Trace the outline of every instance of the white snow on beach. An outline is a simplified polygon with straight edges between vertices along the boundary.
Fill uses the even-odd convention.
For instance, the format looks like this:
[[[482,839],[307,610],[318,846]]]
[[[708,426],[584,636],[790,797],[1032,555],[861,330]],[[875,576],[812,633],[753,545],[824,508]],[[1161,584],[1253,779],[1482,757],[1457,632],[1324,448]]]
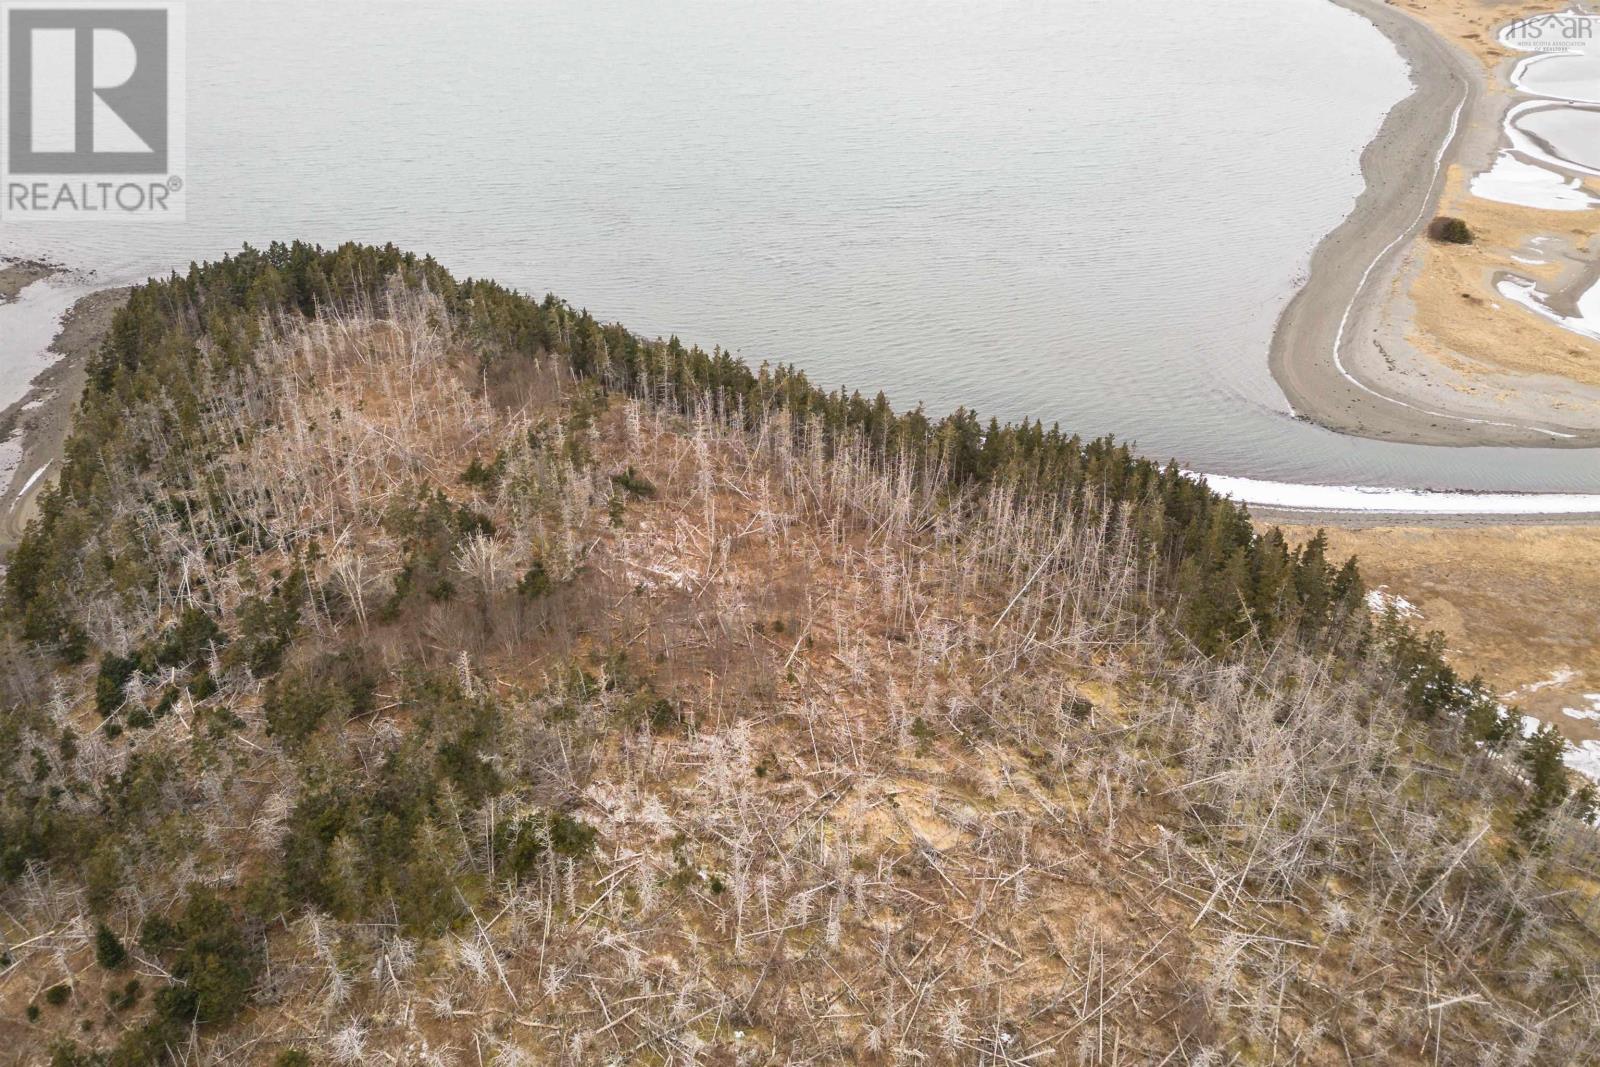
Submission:
[[[0,408],[5,408],[26,394],[34,377],[53,363],[58,356],[48,349],[60,326],[62,316],[82,296],[93,290],[73,277],[57,275],[27,285],[14,301],[4,305],[4,333],[0,335],[0,344],[4,358],[0,360]]]
[[[1600,205],[1600,198],[1589,192],[1578,178],[1564,176],[1544,167],[1522,161],[1508,152],[1501,151],[1490,170],[1474,176],[1470,183],[1470,192],[1478,198],[1512,205],[1564,212],[1586,211]]]
[[[23,459],[23,443],[20,435],[15,435],[9,440],[0,442],[0,493],[10,484]]]
[[[1600,494],[1467,493],[1357,486],[1333,486],[1274,482],[1241,477],[1200,475],[1216,491],[1247,504],[1301,511],[1369,512],[1394,514],[1471,515],[1600,514]]]
[[[32,474],[23,484],[17,492],[16,496],[19,498],[27,493],[51,465],[52,460],[47,462]]]
[[[1576,300],[1577,315],[1565,316],[1550,308],[1538,291],[1536,284],[1525,279],[1507,276],[1498,282],[1496,288],[1501,295],[1532,311],[1536,314],[1578,335],[1600,341],[1600,281]]]

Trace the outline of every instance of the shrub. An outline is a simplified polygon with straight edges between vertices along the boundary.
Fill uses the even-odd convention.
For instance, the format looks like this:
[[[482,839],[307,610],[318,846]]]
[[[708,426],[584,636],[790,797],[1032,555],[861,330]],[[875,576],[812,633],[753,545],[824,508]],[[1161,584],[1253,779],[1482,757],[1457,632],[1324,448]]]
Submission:
[[[1594,781],[1588,781],[1583,784],[1573,793],[1572,800],[1575,816],[1583,822],[1592,826],[1600,817],[1600,789]]]
[[[94,910],[103,913],[111,907],[117,894],[126,882],[126,875],[124,858],[116,835],[108,834],[100,839],[89,853],[82,870],[88,902]]]
[[[548,812],[506,821],[496,828],[495,847],[498,867],[502,872],[517,876],[524,876],[532,872],[538,859],[543,855],[547,846],[557,854],[579,860],[592,852],[597,830],[579,820],[560,812]]]
[[[147,920],[141,934],[142,945],[163,958],[177,984],[162,989],[155,997],[160,1016],[175,1023],[229,1021],[246,1005],[254,980],[257,955],[232,908],[209,888],[193,887],[176,923],[157,916]]]
[[[390,621],[397,617],[402,604],[415,593],[436,601],[447,601],[456,593],[450,578],[452,554],[458,542],[475,534],[490,537],[495,532],[492,521],[465,505],[454,505],[439,490],[430,493],[421,491],[415,501],[391,506],[384,519],[384,529],[404,542],[404,562],[396,578],[393,598],[380,612],[380,617]]]
[[[1553,724],[1546,724],[1526,739],[1518,756],[1529,779],[1530,795],[1515,817],[1515,824],[1525,841],[1535,848],[1541,848],[1545,843],[1547,817],[1567,800],[1572,789],[1563,758],[1568,743]]]
[[[69,1040],[63,1039],[52,1044],[51,1049],[50,1067],[103,1067],[107,1062],[103,1056],[91,1050],[84,1049]]]
[[[142,991],[140,979],[134,978],[128,980],[120,991],[116,990],[108,990],[107,995],[108,1006],[115,1012],[123,1012],[134,1006],[139,999]]]
[[[120,656],[108,653],[101,660],[95,686],[96,708],[103,717],[109,717],[120,709],[124,701],[124,687],[140,665],[137,656]]]
[[[479,804],[503,788],[502,778],[491,761],[495,737],[500,727],[498,710],[486,701],[459,700],[444,704],[435,713],[441,717],[434,721],[449,726],[449,733],[439,741],[435,763],[435,775],[447,781],[470,804]]]
[[[542,562],[536,560],[519,581],[518,590],[523,597],[530,599],[535,599],[546,595],[550,590],[552,584],[546,569]]]
[[[185,611],[177,624],[163,633],[152,654],[158,666],[180,667],[185,666],[200,658],[210,646],[222,644],[226,640],[222,630],[206,613],[196,608],[190,608]]]
[[[273,681],[264,698],[263,708],[268,733],[291,747],[304,743],[331,712],[337,722],[343,722],[370,713],[378,678],[371,667],[356,652],[345,650],[335,654],[324,656],[308,667],[288,672]]]
[[[189,1022],[170,1006],[177,992],[172,986],[161,990],[155,999],[157,1013],[142,1026],[127,1032],[109,1056],[82,1060],[73,1063],[93,1064],[97,1067],[140,1067],[171,1062],[171,1050],[187,1041],[190,1035]]]
[[[1427,229],[1428,236],[1434,241],[1457,244],[1471,244],[1474,238],[1471,230],[1465,221],[1457,217],[1441,216],[1432,220]]]
[[[624,472],[613,475],[611,480],[616,486],[632,496],[642,499],[653,498],[658,491],[652,482],[640,475],[631,464]]]
[[[497,486],[503,477],[508,458],[504,452],[499,452],[492,463],[484,464],[475,456],[461,476],[461,482],[469,487],[482,491],[491,490]]]
[[[305,573],[297,566],[268,598],[252,596],[245,599],[238,610],[240,635],[223,656],[224,665],[243,666],[259,679],[275,673],[281,665],[283,654],[290,642],[299,623],[301,603],[306,595]]]
[[[127,951],[114,932],[105,923],[99,923],[95,939],[96,960],[101,967],[108,970],[118,970],[127,962]]]
[[[52,986],[45,991],[45,999],[51,1006],[62,1006],[71,996],[71,986],[65,983],[61,983]]]
[[[196,702],[206,700],[217,692],[218,687],[215,680],[209,671],[200,671],[189,683],[188,688],[191,699]],[[166,702],[164,697],[163,705],[156,708],[156,718],[162,717],[173,704]],[[174,691],[172,703],[176,702],[176,695]]]
[[[560,813],[554,813],[548,816],[550,837],[553,849],[559,854],[575,859],[587,856],[592,850],[597,830],[579,820]]]
[[[653,731],[662,732],[670,730],[681,724],[682,720],[677,705],[647,687],[633,694],[621,707],[621,717],[630,726],[648,722]]]

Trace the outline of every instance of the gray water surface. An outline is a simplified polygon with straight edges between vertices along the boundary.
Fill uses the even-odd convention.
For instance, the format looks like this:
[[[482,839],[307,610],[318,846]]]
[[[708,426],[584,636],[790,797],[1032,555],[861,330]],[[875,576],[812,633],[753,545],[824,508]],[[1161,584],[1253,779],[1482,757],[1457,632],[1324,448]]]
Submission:
[[[1503,490],[1600,490],[1600,460],[1592,452],[1404,446],[1343,437],[1294,420],[1267,367],[1268,339],[1318,240],[1337,225],[1361,190],[1358,155],[1410,83],[1399,55],[1368,22],[1323,0],[967,3],[899,0],[438,3],[189,0],[188,222],[176,225],[6,225],[0,253],[50,256],[120,282],[276,239],[388,241],[434,255],[453,270],[564,298],[644,333],[730,347],[750,361],[794,361],[825,386],[845,385],[942,412],[962,404],[1005,419],[1035,417],[1086,434],[1114,433],[1195,470],[1291,481]]]

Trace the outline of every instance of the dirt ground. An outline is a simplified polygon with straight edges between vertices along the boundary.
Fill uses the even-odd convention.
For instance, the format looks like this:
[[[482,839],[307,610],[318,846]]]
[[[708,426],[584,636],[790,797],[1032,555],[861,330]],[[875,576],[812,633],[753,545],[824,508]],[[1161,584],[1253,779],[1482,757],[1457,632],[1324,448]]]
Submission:
[[[1564,710],[1600,711],[1600,527],[1523,525],[1467,528],[1431,527],[1380,527],[1327,530],[1332,556],[1357,555],[1369,588],[1403,598],[1419,612],[1418,625],[1443,632],[1459,670],[1482,673],[1498,691],[1529,714],[1557,723],[1574,740],[1600,739],[1600,719],[1573,717]],[[1316,533],[1312,527],[1288,527],[1285,532],[1295,541]]]

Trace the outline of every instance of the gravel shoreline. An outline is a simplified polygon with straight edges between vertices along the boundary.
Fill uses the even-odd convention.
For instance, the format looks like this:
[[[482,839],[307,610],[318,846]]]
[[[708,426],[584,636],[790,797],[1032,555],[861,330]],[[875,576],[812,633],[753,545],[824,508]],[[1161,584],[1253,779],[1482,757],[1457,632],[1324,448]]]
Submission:
[[[22,260],[10,262],[0,268],[0,304],[7,304],[15,301],[22,290],[35,282],[59,272],[61,268],[42,260]]]
[[[1312,257],[1308,281],[1290,302],[1277,325],[1270,352],[1270,368],[1297,416],[1343,433],[1419,444],[1584,447],[1600,446],[1600,429],[1554,422],[1538,398],[1499,394],[1490,410],[1456,404],[1440,370],[1383,324],[1390,296],[1411,241],[1429,222],[1446,184],[1450,162],[1460,155],[1485,102],[1486,80],[1481,66],[1418,20],[1378,0],[1332,0],[1369,20],[1392,41],[1412,70],[1415,90],[1392,110],[1360,160],[1367,185],[1347,219],[1321,242]]]
[[[0,412],[0,441],[21,433],[23,455],[14,477],[0,494],[0,563],[14,548],[29,520],[36,514],[38,497],[53,482],[81,395],[89,357],[99,349],[116,311],[127,301],[130,287],[97,290],[80,299],[63,315],[61,327],[49,349],[61,357],[32,380],[28,392]],[[35,477],[44,467],[43,476]]]

